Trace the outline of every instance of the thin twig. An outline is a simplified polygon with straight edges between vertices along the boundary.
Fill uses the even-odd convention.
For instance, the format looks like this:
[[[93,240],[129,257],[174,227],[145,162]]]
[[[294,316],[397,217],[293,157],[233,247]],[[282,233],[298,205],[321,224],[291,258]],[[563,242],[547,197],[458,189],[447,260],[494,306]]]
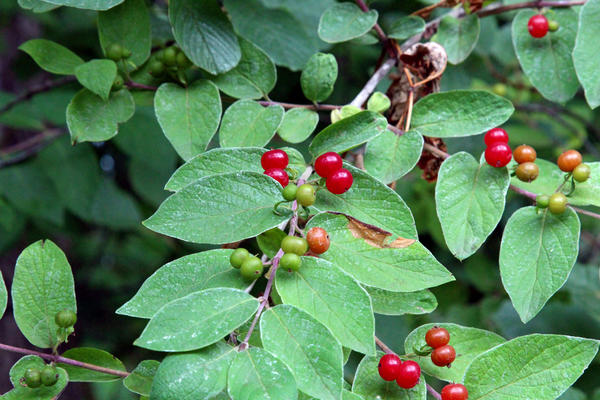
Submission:
[[[27,139],[13,145],[0,150],[0,168],[19,162],[35,154],[42,149],[53,140],[61,136],[67,131],[56,129],[43,131]]]
[[[360,108],[366,102],[369,97],[375,90],[380,81],[389,73],[392,68],[396,63],[396,59],[389,59],[385,61],[367,82],[363,88],[352,101],[350,104]]]
[[[375,23],[374,28],[376,32],[379,37],[380,41],[384,43],[387,42],[388,38],[378,23]],[[365,12],[369,12],[369,8],[368,7],[363,0],[355,0],[357,4],[362,11]]]
[[[342,107],[338,105],[324,104],[299,104],[289,103],[274,101],[268,101],[264,100],[262,101],[258,101],[258,103],[264,106],[279,105],[286,109],[297,108],[303,108],[315,110],[334,110]]]
[[[147,85],[132,81],[127,81],[124,85],[130,88],[139,89],[143,90],[156,91],[158,88],[154,86]]]
[[[75,77],[71,76],[66,76],[53,81],[48,81],[38,86],[32,88],[23,93],[0,108],[0,114],[4,113],[8,111],[20,103],[28,100],[35,95],[52,90],[52,89],[66,85],[75,81]]]

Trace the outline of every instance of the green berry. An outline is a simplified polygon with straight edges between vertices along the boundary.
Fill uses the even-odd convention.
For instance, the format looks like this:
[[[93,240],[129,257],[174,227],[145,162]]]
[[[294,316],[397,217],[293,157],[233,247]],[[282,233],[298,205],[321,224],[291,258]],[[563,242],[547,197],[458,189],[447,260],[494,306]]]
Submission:
[[[168,66],[175,66],[177,62],[176,57],[177,59],[177,49],[173,47],[169,47],[164,50],[163,57],[163,62]]]
[[[249,252],[244,248],[238,248],[231,254],[230,258],[230,262],[233,267],[239,269],[244,261],[250,256]]]
[[[131,57],[132,53],[128,48],[123,48],[122,53],[122,58],[127,58]]]
[[[24,375],[24,379],[26,384],[29,388],[36,388],[40,386],[41,386],[42,382],[41,381],[41,374],[39,370],[32,368],[28,369],[27,369]]]
[[[281,249],[286,253],[292,253],[296,254],[300,256],[305,254],[308,249],[308,242],[304,238],[293,236],[286,236],[281,243]]]
[[[559,24],[557,21],[553,20],[549,20],[548,23],[548,29],[550,32],[554,32],[558,30],[559,28]]]
[[[44,386],[52,386],[58,381],[59,375],[55,367],[54,367],[50,365],[46,365],[41,371],[40,376],[41,374],[41,381]]]
[[[551,195],[549,199],[549,203],[548,207],[550,211],[554,214],[562,214],[566,209],[568,201],[566,196],[562,193],[558,192]]]
[[[123,88],[124,84],[124,80],[122,76],[119,74],[117,74],[113,82],[112,89],[112,90],[117,91]]]
[[[585,182],[589,177],[591,173],[591,169],[589,165],[588,164],[584,164],[582,163],[577,166],[573,171],[573,177],[575,181],[580,182]]]
[[[183,52],[179,52],[176,56],[176,63],[179,68],[186,68],[190,66],[191,65],[191,61],[188,58]]]
[[[164,49],[161,49],[155,53],[155,59],[162,62],[163,60],[164,62]]]
[[[297,188],[296,198],[299,204],[305,207],[311,206],[315,202],[316,198],[315,189],[312,185],[308,184],[304,184]]]
[[[286,270],[293,271],[298,271],[301,265],[301,257],[296,254],[292,253],[286,253],[281,257],[280,261],[279,266],[284,269]]]
[[[159,76],[163,74],[165,70],[165,66],[161,61],[157,60],[153,60],[150,64],[149,69],[150,74],[154,76]]]
[[[259,278],[262,274],[263,270],[263,265],[261,261],[258,257],[254,256],[250,256],[244,260],[240,268],[240,272],[243,278],[247,280],[255,280]]]
[[[536,198],[536,203],[537,207],[542,208],[547,208],[549,204],[550,196],[543,194],[542,195],[538,195]]]
[[[106,50],[106,56],[110,59],[114,61],[118,61],[122,59],[123,57],[123,48],[120,44],[116,43],[112,43],[114,44],[109,45],[107,49]]]
[[[77,320],[77,317],[75,313],[71,310],[65,309],[66,310],[59,311],[55,316],[55,323],[60,327],[64,328],[68,328],[74,326]]]
[[[284,199],[288,201],[292,201],[296,199],[296,195],[298,187],[294,184],[290,183],[283,189],[282,194]]]
[[[499,96],[505,96],[507,92],[507,88],[505,84],[501,83],[497,83],[493,85],[492,88],[493,93]]]

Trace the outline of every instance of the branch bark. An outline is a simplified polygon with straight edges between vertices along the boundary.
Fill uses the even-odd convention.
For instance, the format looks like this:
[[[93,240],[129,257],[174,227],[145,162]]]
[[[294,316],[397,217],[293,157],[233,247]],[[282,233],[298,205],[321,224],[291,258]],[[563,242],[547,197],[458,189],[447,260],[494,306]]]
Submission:
[[[35,95],[41,93],[49,91],[55,88],[63,86],[73,82],[76,80],[74,76],[67,76],[53,81],[49,81],[28,90],[17,97],[0,108],[0,115],[8,111],[20,103],[24,101],[28,100]]]

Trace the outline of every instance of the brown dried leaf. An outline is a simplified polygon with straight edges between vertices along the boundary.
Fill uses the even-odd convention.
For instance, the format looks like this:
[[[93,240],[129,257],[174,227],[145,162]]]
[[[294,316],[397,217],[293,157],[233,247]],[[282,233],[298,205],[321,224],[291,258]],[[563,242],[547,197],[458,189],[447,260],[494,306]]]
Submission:
[[[399,237],[390,243],[386,243],[391,234],[391,233],[381,229],[373,225],[368,224],[346,215],[348,219],[348,228],[354,237],[365,240],[366,243],[373,247],[380,248],[404,248],[412,245],[416,240],[404,238]]]
[[[423,170],[422,177],[429,182],[435,182],[437,179],[440,167],[444,160],[444,158],[438,156],[426,150],[423,149],[421,157],[417,164],[417,166]],[[447,147],[441,138],[433,138],[424,136],[424,141],[441,150],[444,152],[447,152]]]

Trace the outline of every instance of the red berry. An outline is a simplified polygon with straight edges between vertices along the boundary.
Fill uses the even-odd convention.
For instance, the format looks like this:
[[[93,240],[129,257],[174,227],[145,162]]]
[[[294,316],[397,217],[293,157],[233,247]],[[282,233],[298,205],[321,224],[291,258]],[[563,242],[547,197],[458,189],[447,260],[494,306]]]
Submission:
[[[451,364],[456,358],[456,354],[455,350],[452,346],[448,345],[443,346],[435,349],[431,354],[431,359],[433,363],[437,366],[446,366]]]
[[[467,389],[464,385],[460,384],[449,384],[442,389],[441,394],[442,400],[464,400],[468,399],[468,393]]]
[[[400,369],[402,363],[398,356],[394,354],[385,354],[380,360],[378,366],[378,370],[380,375],[384,380],[389,381],[393,381],[398,377]]]
[[[484,135],[484,141],[487,147],[500,142],[503,143],[508,143],[509,139],[507,132],[503,129],[498,127],[490,130]]]
[[[512,157],[512,153],[510,147],[505,143],[497,143],[485,149],[485,158],[487,162],[490,166],[498,168],[506,166],[510,161]]]
[[[271,169],[285,169],[289,163],[289,159],[287,154],[285,151],[276,149],[265,152],[261,158],[261,163],[262,167],[266,170]]]
[[[276,168],[271,168],[273,169],[268,169],[263,173],[268,176],[269,176],[277,181],[284,187],[288,186],[289,181],[289,177],[285,170],[284,169]]]
[[[397,384],[401,387],[405,389],[409,389],[417,385],[419,381],[421,372],[420,367],[416,362],[408,360],[401,364],[399,373],[396,379]]]
[[[557,163],[560,169],[565,172],[572,172],[578,165],[582,163],[582,155],[578,151],[574,150],[567,150],[560,155],[557,161]]]
[[[321,155],[316,159],[315,164],[315,172],[320,176],[325,178],[329,177],[342,168],[343,163],[341,158],[338,153],[332,152],[328,152]]]
[[[329,191],[334,194],[341,194],[349,190],[353,183],[353,178],[351,173],[346,169],[342,168],[335,172],[329,177],[326,180],[326,186]]]
[[[535,38],[540,38],[544,37],[547,33],[549,29],[548,20],[544,15],[538,14],[531,17],[528,22],[528,30],[531,36]]]
[[[450,335],[448,331],[444,328],[440,327],[433,327],[427,331],[425,338],[427,344],[431,347],[435,349],[443,346],[448,344],[450,340]]]

